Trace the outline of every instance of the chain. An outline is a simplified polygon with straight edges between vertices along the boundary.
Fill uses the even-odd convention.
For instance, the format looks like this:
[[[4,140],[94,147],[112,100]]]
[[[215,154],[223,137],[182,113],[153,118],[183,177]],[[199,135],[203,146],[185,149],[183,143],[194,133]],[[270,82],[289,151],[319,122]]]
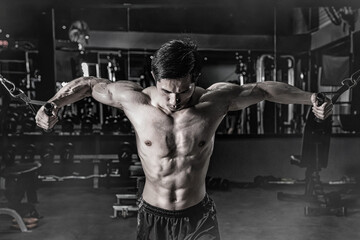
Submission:
[[[10,81],[5,78],[0,74],[0,82],[8,92],[11,96],[11,97],[15,98],[19,98],[20,96],[24,94],[24,92],[20,89],[16,88],[16,87],[14,83]]]

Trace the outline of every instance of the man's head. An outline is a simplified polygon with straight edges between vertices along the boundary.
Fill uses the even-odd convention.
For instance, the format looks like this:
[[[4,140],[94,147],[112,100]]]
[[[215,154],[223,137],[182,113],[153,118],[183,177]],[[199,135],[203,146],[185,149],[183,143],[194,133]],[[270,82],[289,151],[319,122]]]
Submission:
[[[157,83],[156,86],[161,95],[163,100],[163,106],[173,112],[187,107],[195,90],[195,84],[200,74],[201,67],[200,62],[200,57],[197,51],[196,45],[190,41],[173,40],[166,43],[156,52],[154,57],[152,60],[152,74]]]
[[[188,40],[171,40],[161,46],[159,50],[157,50],[152,60],[151,64],[151,68],[153,76],[156,82],[162,79],[178,79],[183,78],[189,75],[191,76],[191,81],[195,83],[200,74],[201,69],[200,58],[199,54],[197,51],[197,47],[192,41]]]
[[[192,82],[189,74],[185,77],[176,79],[169,79],[165,78],[158,81],[156,86],[161,100],[160,105],[161,103],[162,107],[173,112],[178,111],[189,106],[189,104],[196,87],[194,82]]]

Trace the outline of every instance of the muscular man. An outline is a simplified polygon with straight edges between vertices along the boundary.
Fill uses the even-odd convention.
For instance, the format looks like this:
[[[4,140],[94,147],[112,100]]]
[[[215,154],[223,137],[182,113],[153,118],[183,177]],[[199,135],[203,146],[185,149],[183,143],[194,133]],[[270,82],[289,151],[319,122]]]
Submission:
[[[166,43],[156,52],[152,62],[152,73],[157,85],[143,89],[138,84],[128,81],[109,82],[109,80],[90,77],[83,77],[73,80],[61,89],[49,101],[55,104],[53,116],[49,117],[45,114],[43,106],[36,115],[37,125],[45,129],[52,128],[57,121],[56,114],[59,108],[88,96],[91,96],[101,103],[122,109],[130,120],[135,130],[138,153],[146,176],[146,181],[142,197],[139,202],[137,239],[220,239],[215,212],[215,205],[206,193],[205,186],[205,179],[214,144],[215,132],[218,126],[228,111],[240,110],[263,100],[267,100],[279,103],[313,105],[313,110],[318,118],[323,119],[331,114],[332,107],[328,100],[320,108],[315,105],[315,94],[307,92],[283,83],[275,82],[268,82],[253,84],[246,84],[241,86],[229,83],[217,83],[205,89],[196,86],[196,82],[200,74],[200,59],[195,45],[189,41],[173,40]]]

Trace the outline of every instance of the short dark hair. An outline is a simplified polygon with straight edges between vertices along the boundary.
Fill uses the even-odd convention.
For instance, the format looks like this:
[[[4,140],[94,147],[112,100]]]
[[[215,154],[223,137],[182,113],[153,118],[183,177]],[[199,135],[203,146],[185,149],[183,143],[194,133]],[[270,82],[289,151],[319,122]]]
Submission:
[[[184,40],[172,40],[162,45],[155,53],[151,63],[151,69],[154,75],[156,81],[167,78],[170,79],[176,79],[186,77],[189,73],[191,76],[191,81],[195,82],[200,74],[201,69],[200,56],[197,50],[197,46],[194,42],[189,39]]]

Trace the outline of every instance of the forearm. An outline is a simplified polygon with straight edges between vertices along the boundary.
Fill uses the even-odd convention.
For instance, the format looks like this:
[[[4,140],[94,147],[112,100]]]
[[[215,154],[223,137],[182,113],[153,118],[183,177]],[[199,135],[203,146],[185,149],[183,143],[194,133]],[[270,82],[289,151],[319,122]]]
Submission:
[[[288,84],[280,82],[274,82],[268,81],[270,82],[265,82],[257,84],[257,86],[261,89],[264,94],[264,99],[273,102],[284,104],[299,104],[312,105],[312,103],[311,98],[314,93],[304,91],[298,88]]]
[[[60,108],[68,104],[70,104],[80,100],[86,97],[91,96],[93,87],[98,83],[103,82],[110,82],[108,81],[109,80],[92,77],[81,77],[71,81],[68,83],[57,92],[52,98],[48,100],[48,102],[52,102],[59,108]]]

